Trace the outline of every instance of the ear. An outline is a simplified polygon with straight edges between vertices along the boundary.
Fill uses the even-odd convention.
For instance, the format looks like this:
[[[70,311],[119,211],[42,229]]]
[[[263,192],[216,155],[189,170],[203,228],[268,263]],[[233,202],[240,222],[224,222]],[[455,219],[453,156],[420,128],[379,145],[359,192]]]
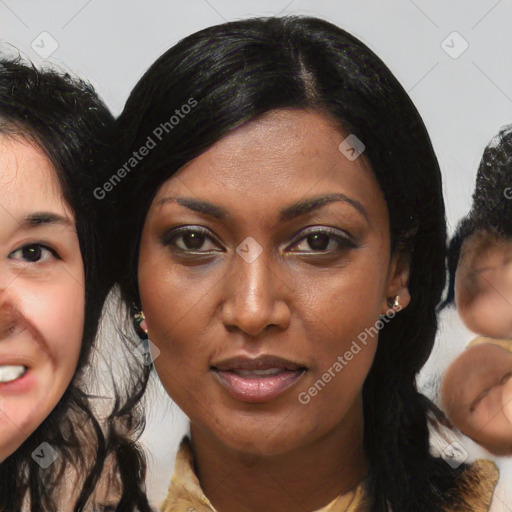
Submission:
[[[394,301],[398,295],[399,309],[404,309],[410,302],[410,295],[408,285],[410,273],[411,257],[411,253],[397,250],[393,253],[390,264],[388,278],[386,288],[386,295],[383,299],[382,309],[381,314],[385,315],[388,310],[393,306],[388,305],[388,300]]]

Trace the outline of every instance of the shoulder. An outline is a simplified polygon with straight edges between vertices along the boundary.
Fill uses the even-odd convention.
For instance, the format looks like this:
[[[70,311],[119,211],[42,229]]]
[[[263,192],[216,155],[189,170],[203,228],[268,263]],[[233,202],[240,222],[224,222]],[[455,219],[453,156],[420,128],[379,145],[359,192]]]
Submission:
[[[454,501],[454,505],[444,512],[461,512],[465,511],[480,512],[487,512],[490,508],[495,488],[499,478],[499,473],[497,467],[493,462],[488,460],[478,459],[468,466],[460,476],[456,483],[456,487],[453,492]]]

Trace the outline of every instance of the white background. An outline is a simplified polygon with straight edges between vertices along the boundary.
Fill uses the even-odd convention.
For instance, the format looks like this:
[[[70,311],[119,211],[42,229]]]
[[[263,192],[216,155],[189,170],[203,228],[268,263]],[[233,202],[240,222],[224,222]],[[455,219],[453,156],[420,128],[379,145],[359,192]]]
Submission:
[[[92,82],[115,115],[120,112],[131,89],[142,74],[158,56],[180,39],[202,28],[229,20],[255,16],[294,14],[312,15],[327,19],[354,34],[376,52],[388,65],[409,93],[426,123],[442,168],[449,230],[453,232],[457,222],[468,210],[478,164],[485,146],[501,126],[512,122],[512,0],[409,0],[295,1],[171,0],[68,0],[64,1],[18,0],[0,0],[0,51],[19,52],[36,63],[51,62]],[[154,408],[149,417],[149,427],[144,439],[152,453],[149,492],[157,502],[164,494],[172,473],[174,449],[185,426],[179,412],[169,414],[165,399],[159,396],[155,386]],[[455,55],[468,43],[468,49],[455,59],[442,48],[442,42]],[[46,60],[41,57],[38,53],[55,50]]]

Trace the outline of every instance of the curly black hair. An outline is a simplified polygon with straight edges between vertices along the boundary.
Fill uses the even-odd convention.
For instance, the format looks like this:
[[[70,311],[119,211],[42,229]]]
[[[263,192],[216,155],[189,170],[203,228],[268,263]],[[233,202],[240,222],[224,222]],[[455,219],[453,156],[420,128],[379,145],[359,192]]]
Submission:
[[[468,213],[459,223],[449,244],[448,253],[448,267],[449,281],[445,298],[440,307],[442,309],[455,303],[455,276],[463,244],[469,237],[478,232],[486,232],[502,239],[512,239],[512,125],[507,125],[501,129],[497,135],[493,137],[484,150],[478,169],[471,207]]]

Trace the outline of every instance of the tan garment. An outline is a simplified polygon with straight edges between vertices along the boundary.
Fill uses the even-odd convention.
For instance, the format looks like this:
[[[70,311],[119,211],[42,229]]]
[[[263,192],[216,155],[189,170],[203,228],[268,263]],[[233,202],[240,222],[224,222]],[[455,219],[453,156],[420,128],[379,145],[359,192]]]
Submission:
[[[168,494],[161,506],[160,512],[217,512],[203,492],[194,470],[193,455],[189,439],[185,436],[182,441],[176,459],[174,473],[170,485]],[[458,489],[472,507],[466,512],[488,512],[492,499],[494,489],[498,479],[498,471],[493,462],[485,460],[476,460],[465,473],[465,478],[460,482]],[[364,505],[363,483],[361,482],[355,489],[337,498],[329,504],[314,512],[363,512],[367,509]],[[446,509],[445,512],[462,512],[463,509],[457,508],[455,509]]]
[[[512,340],[506,339],[499,339],[484,337],[477,337],[472,340],[467,346],[467,348],[478,345],[487,343],[496,345],[512,353]]]

